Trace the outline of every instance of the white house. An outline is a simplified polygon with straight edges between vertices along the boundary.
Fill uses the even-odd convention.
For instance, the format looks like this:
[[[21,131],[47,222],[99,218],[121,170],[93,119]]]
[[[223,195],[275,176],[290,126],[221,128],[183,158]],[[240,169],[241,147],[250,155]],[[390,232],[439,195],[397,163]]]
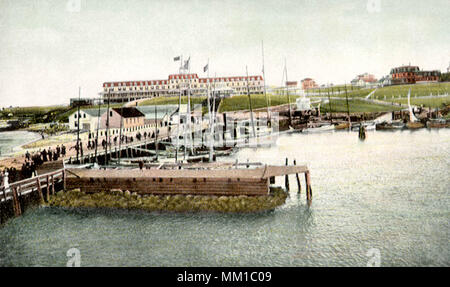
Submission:
[[[69,129],[74,130],[78,129],[78,122],[79,120],[80,130],[92,132],[96,130],[99,122],[99,118],[106,112],[107,108],[100,108],[100,111],[97,107],[92,109],[81,109],[78,116],[78,109],[69,116]]]

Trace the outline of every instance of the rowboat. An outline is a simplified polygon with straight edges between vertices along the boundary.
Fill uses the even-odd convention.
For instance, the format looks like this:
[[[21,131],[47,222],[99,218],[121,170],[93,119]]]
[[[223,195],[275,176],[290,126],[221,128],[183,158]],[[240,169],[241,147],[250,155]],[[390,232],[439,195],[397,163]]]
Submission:
[[[323,132],[334,131],[335,128],[334,125],[323,125],[323,126],[311,128],[307,128],[303,130],[302,131],[302,132],[311,133]]]

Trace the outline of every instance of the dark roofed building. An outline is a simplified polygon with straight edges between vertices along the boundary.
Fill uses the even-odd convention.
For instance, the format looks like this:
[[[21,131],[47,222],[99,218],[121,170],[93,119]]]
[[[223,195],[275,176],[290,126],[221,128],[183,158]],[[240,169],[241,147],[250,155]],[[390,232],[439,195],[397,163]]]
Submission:
[[[145,115],[135,107],[123,107],[119,108],[111,108],[109,111],[109,119],[108,118],[108,113],[104,113],[101,118],[101,126],[106,128],[108,120],[109,120],[109,124],[109,128],[119,128],[122,126],[124,129],[144,126]]]
[[[145,115],[135,107],[124,107],[120,108],[113,108],[112,110],[116,112],[120,115],[125,118],[141,117],[145,117]]]

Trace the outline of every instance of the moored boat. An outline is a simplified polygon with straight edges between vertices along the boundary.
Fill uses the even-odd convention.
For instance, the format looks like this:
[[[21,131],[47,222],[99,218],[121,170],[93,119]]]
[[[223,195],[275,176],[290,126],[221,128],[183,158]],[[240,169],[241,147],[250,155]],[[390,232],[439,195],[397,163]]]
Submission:
[[[450,122],[449,122],[445,119],[431,119],[426,122],[426,127],[429,128],[450,128]]]
[[[335,129],[334,125],[322,125],[324,126],[317,127],[313,127],[307,128],[303,130],[302,131],[302,132],[313,133],[320,132],[324,132],[333,131]]]
[[[380,123],[376,124],[376,130],[395,130],[402,129],[406,126],[405,125],[401,120],[396,120],[398,121],[394,121],[388,122],[387,121]]]

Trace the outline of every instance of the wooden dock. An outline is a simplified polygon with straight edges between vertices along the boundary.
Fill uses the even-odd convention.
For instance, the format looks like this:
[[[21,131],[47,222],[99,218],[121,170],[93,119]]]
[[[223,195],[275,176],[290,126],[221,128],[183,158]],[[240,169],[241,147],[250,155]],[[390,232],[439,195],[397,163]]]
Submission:
[[[288,174],[297,174],[297,182],[300,187],[298,173],[305,173],[306,199],[309,206],[312,201],[312,195],[309,169],[305,166],[288,165],[284,166],[266,165],[259,163],[232,163],[214,162],[193,164],[179,163],[168,163],[148,164],[142,169],[104,169],[64,168],[31,178],[12,183],[6,186],[0,186],[0,224],[5,222],[7,218],[20,216],[29,204],[30,198],[39,203],[48,202],[51,195],[55,195],[59,191],[79,188],[83,192],[90,193],[115,190],[130,191],[142,195],[196,195],[219,196],[264,196],[270,194],[270,184],[275,183],[275,176],[286,176],[288,184]]]
[[[15,182],[6,187],[4,186],[0,186],[0,223],[2,223],[6,220],[8,211],[7,210],[12,203],[13,212],[13,216],[20,216],[24,211],[27,203],[25,198],[34,197],[38,197],[40,202],[47,202],[51,193],[53,196],[56,192],[64,189],[65,185],[64,181],[66,172],[63,168],[55,171],[31,178]]]
[[[285,166],[263,165],[259,163],[215,163],[187,164],[176,164],[147,165],[145,169],[110,169],[106,170],[90,169],[67,169],[66,183],[67,189],[79,188],[85,192],[97,192],[117,189],[126,190],[140,194],[168,195],[177,194],[229,196],[244,195],[250,196],[265,195],[269,194],[269,186],[276,176],[282,176],[293,174],[305,173],[307,191],[310,191],[309,169],[305,166]],[[310,193],[307,192],[308,203],[311,203]]]

